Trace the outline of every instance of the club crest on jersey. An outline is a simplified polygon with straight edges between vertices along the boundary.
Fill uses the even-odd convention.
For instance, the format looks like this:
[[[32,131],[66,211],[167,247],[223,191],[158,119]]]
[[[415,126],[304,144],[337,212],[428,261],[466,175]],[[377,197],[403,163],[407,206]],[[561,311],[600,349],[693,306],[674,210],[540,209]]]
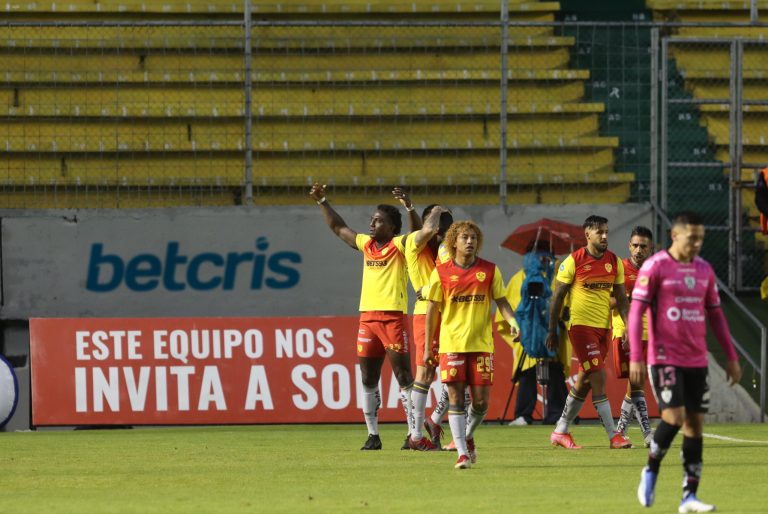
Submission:
[[[605,267],[606,272],[610,273],[612,270],[612,265],[610,263],[606,263],[604,267]]]
[[[696,284],[696,280],[695,277],[691,276],[685,276],[684,278],[684,282],[686,286],[689,290],[693,290]]]
[[[456,368],[451,368],[449,371],[449,373],[451,377],[455,377],[457,375],[458,371]]]
[[[486,273],[484,272],[477,272],[475,275],[478,281],[482,282],[484,281],[486,277]]]

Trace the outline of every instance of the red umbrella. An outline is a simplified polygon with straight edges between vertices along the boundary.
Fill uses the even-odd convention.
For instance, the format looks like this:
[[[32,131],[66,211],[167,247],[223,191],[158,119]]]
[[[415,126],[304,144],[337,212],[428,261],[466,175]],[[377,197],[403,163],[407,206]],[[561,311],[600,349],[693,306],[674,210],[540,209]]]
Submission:
[[[534,245],[539,241],[549,243],[549,247],[553,254],[557,255],[570,254],[573,250],[586,245],[584,230],[581,226],[561,221],[544,218],[537,221],[520,226],[516,229],[502,242],[501,246],[523,255]]]

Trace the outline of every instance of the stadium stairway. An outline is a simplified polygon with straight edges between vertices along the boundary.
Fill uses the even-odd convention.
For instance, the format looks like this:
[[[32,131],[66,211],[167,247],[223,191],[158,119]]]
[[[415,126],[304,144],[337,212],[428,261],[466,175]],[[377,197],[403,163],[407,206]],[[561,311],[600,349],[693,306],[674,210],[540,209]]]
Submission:
[[[165,1],[160,3],[71,1],[4,4],[4,18],[11,21],[168,21],[167,25],[120,27],[108,25],[0,26],[0,184],[0,207],[133,207],[189,204],[191,190],[196,205],[228,205],[241,203],[245,151],[242,37],[238,26],[172,25],[179,20],[241,21],[242,2]],[[457,25],[463,21],[497,21],[498,1],[417,0],[409,3],[307,0],[300,2],[257,2],[252,6],[255,22],[312,20],[311,26],[257,25],[253,32],[253,152],[255,194],[269,204],[304,203],[308,184],[316,180],[329,184],[338,203],[369,203],[388,198],[391,185],[403,184],[453,203],[498,203],[499,159],[499,28]],[[556,36],[550,26],[531,26],[512,29],[509,54],[508,165],[509,203],[610,203],[627,201],[635,175],[631,165],[617,172],[615,159],[620,137],[601,133],[599,117],[605,113],[604,101],[585,101],[585,84],[590,81],[590,71],[572,66],[573,37]],[[511,2],[511,21],[552,21],[559,8],[558,2]],[[446,26],[373,25],[342,28],[321,23],[337,20],[444,21]]]
[[[671,160],[718,163],[729,161],[730,124],[729,105],[730,48],[728,44],[703,43],[686,45],[671,45],[670,77],[674,77],[674,95],[712,102],[698,106],[682,105],[670,110]],[[679,169],[680,175],[671,189],[675,204],[685,207],[706,206],[707,221],[720,225],[728,218],[727,196],[718,204],[713,204],[714,193],[728,189],[727,168],[697,168]],[[657,21],[725,23],[750,21],[750,1],[674,0],[646,0]],[[746,44],[744,53],[743,100],[764,100],[768,98],[768,46]],[[765,121],[768,111],[764,105],[745,105],[743,109],[742,143],[744,162],[767,162]],[[744,284],[759,284],[768,268],[765,249],[768,239],[761,234],[747,234],[742,239]],[[697,38],[731,38],[736,37],[764,40],[768,34],[767,27],[706,27],[678,27],[674,32],[675,36]],[[744,188],[742,200],[744,215],[752,226],[758,226],[758,213],[754,205],[754,191]],[[727,255],[727,240],[723,239],[715,248],[709,248],[708,253]],[[711,258],[721,276],[727,276],[724,259]],[[758,4],[761,21],[765,23],[768,3],[761,0]],[[754,181],[754,170],[742,169],[741,180]]]

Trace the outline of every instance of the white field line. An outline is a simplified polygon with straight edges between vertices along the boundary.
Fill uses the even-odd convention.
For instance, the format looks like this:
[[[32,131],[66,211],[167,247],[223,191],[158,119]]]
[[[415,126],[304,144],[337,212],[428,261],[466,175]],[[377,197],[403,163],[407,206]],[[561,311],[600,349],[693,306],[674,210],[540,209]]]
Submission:
[[[757,440],[748,440],[713,434],[708,433],[704,433],[703,436],[706,437],[725,441],[741,443],[751,443],[764,444],[768,444],[768,441],[764,440],[761,441]]]

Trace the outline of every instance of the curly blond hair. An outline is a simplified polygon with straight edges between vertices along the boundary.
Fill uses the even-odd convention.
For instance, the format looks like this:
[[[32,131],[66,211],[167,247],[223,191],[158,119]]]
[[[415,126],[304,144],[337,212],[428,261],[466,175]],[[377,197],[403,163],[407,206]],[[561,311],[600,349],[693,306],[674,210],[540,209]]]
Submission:
[[[483,235],[478,225],[472,221],[468,220],[461,220],[453,223],[449,228],[444,237],[444,247],[452,259],[455,258],[455,247],[456,241],[460,233],[465,230],[470,230],[474,231],[477,237],[477,249],[476,253],[479,254],[483,243]]]

